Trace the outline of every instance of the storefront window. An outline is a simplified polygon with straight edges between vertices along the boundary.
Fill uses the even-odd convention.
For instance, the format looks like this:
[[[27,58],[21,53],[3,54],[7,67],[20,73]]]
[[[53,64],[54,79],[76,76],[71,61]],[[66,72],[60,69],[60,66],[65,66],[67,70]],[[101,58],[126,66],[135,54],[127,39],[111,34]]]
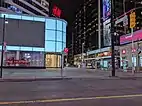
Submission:
[[[140,57],[140,65],[142,68],[142,57]]]
[[[44,52],[29,52],[15,51],[8,51],[10,52],[6,52],[5,55],[5,62],[4,62],[5,64],[3,65],[8,66],[20,66],[24,67],[22,66],[27,67],[44,67]]]
[[[132,62],[135,67],[136,67],[136,57],[132,57]]]

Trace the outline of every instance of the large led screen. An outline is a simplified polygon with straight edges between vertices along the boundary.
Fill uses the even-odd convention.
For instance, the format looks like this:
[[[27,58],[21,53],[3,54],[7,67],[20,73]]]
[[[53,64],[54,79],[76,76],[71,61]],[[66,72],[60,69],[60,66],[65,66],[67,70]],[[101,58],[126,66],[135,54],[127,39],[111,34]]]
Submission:
[[[5,24],[5,43],[6,41],[7,45],[12,46],[18,46],[35,47],[44,47],[45,45],[45,24],[44,22],[40,22],[24,20],[7,19],[8,23],[9,24]],[[0,19],[0,42],[2,42],[2,37],[3,19]]]

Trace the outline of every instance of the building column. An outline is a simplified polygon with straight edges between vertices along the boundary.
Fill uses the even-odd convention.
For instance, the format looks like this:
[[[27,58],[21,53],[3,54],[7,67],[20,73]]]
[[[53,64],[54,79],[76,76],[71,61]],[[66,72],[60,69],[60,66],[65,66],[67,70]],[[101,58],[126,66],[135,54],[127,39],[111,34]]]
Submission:
[[[19,60],[20,58],[20,51],[16,51],[16,60]],[[16,64],[16,66],[19,66],[19,64]]]

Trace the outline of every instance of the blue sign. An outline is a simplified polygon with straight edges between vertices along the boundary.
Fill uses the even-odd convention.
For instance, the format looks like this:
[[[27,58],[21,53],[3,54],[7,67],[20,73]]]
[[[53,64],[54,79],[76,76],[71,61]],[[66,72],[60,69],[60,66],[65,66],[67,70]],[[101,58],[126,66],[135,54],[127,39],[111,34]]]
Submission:
[[[9,6],[8,9],[11,10],[16,13],[21,14],[22,12],[20,9],[14,6]]]
[[[111,0],[103,0],[103,21],[105,21],[110,18],[111,14]]]

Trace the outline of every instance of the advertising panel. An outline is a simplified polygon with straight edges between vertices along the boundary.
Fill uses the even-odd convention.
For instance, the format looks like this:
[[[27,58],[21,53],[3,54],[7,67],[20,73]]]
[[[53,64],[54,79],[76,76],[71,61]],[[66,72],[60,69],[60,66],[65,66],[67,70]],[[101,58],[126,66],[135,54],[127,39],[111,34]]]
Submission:
[[[45,23],[43,22],[30,21],[24,20],[8,19],[7,18],[8,24],[5,25],[5,43],[6,41],[7,45],[12,46],[18,46],[35,47],[44,47],[45,43]],[[0,29],[3,29],[2,22],[3,24],[3,19],[0,18]],[[2,34],[3,34],[2,30],[0,30],[0,42],[2,42]]]
[[[124,44],[131,43],[133,39],[133,41],[135,41],[142,40],[142,30],[137,30],[139,31],[135,31],[133,35],[133,36],[130,34],[124,35],[120,37],[120,44]]]
[[[103,0],[103,21],[105,21],[111,17],[111,0]]]

